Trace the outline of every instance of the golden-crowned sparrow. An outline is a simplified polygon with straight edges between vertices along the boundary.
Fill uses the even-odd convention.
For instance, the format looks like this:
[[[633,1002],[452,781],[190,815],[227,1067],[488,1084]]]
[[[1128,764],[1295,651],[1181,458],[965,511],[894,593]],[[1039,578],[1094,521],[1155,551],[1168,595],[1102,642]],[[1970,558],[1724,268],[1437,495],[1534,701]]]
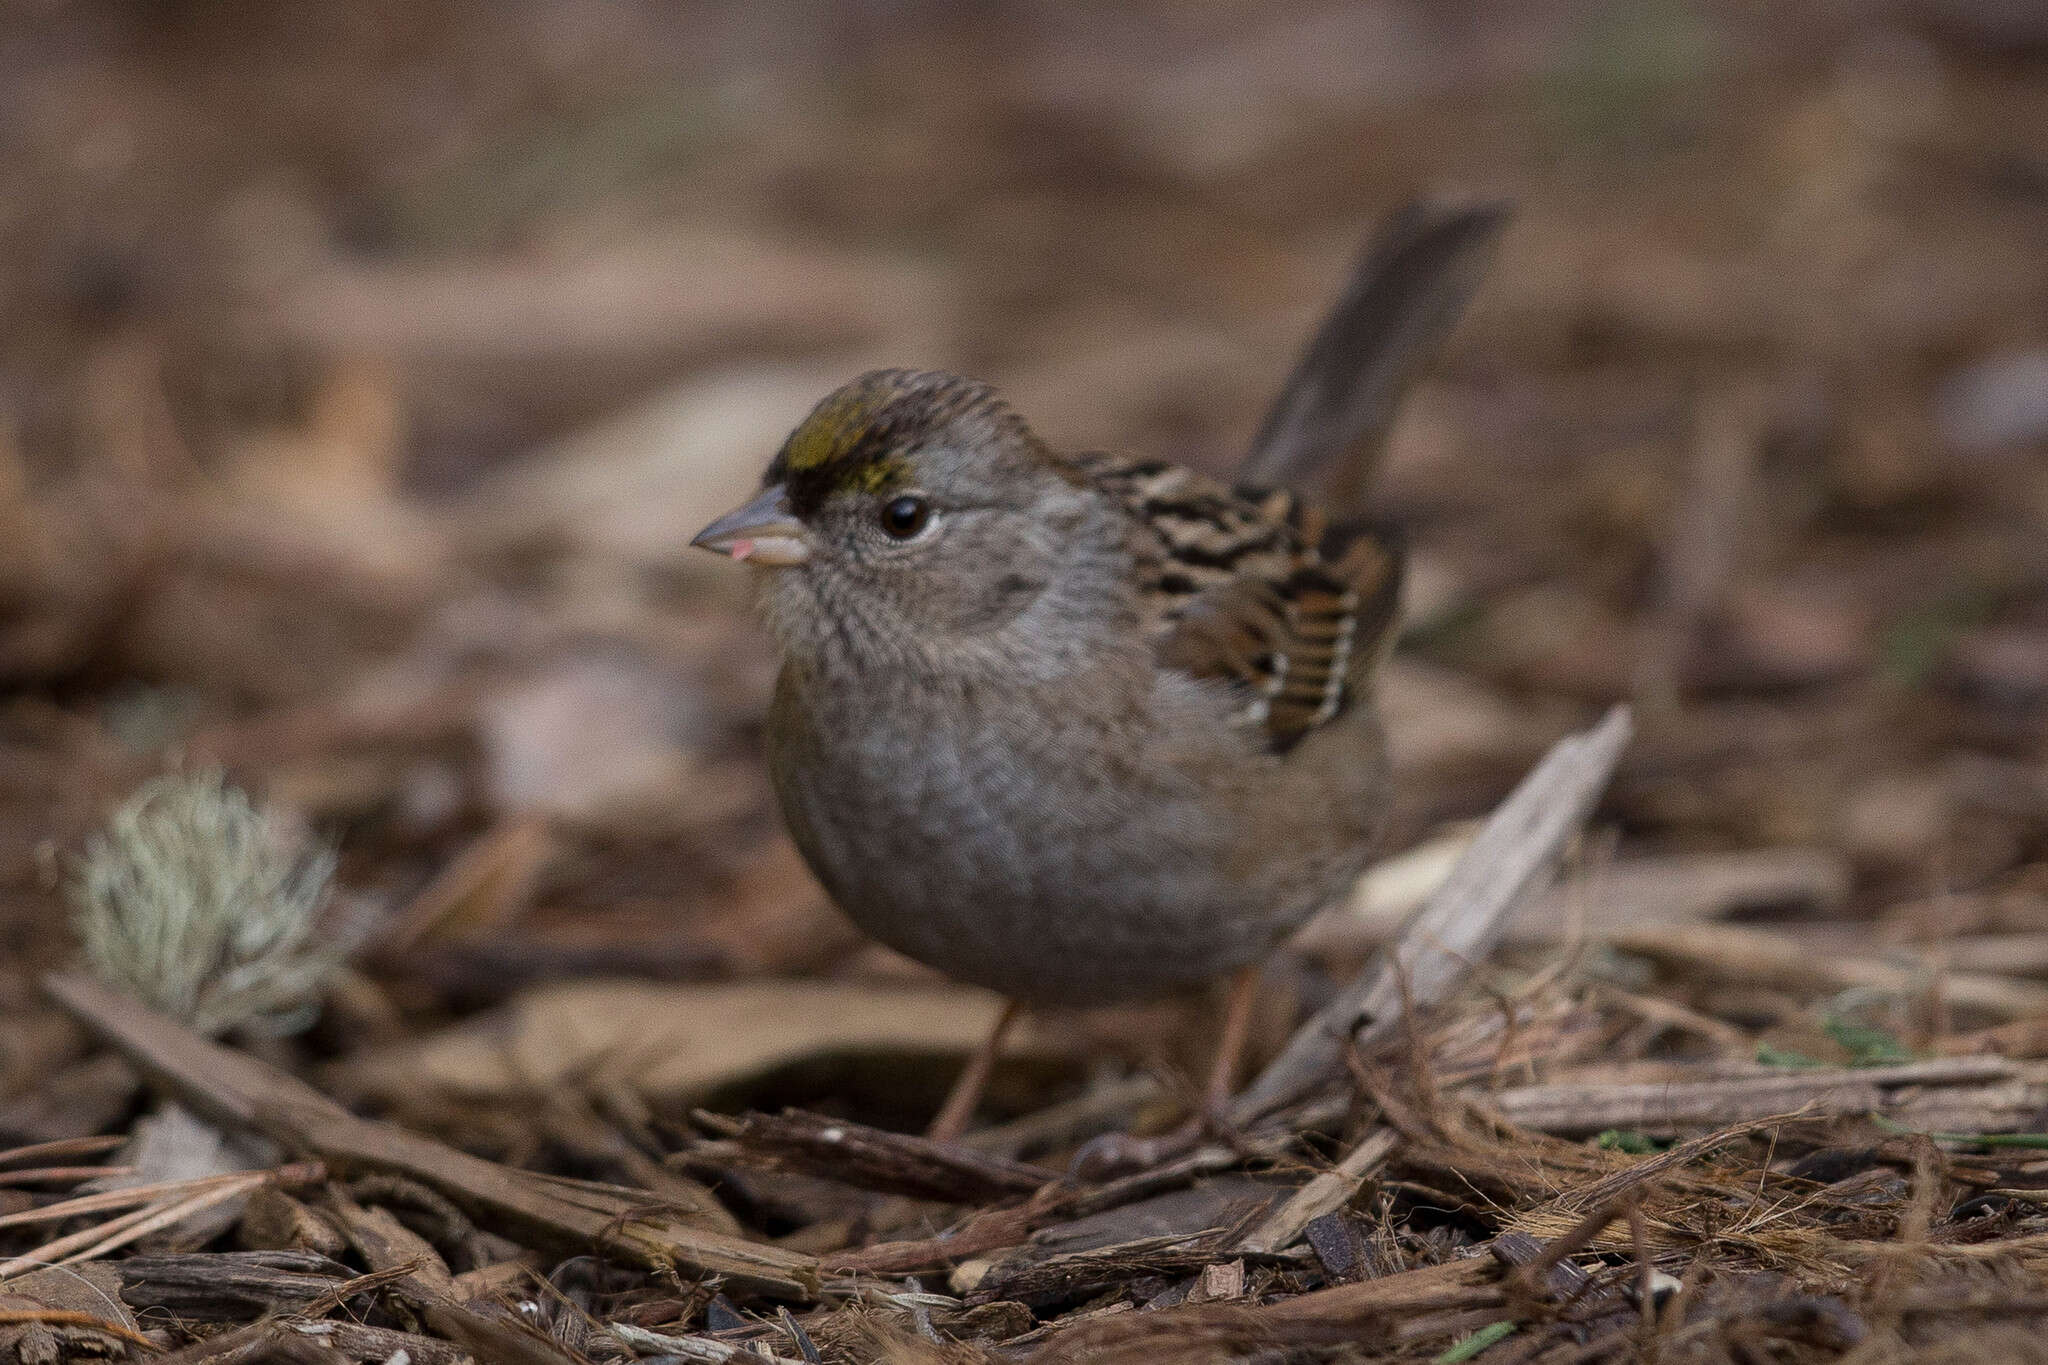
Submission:
[[[886,369],[859,377],[821,401],[772,460],[760,496],[706,528],[692,543],[761,566],[760,600],[784,655],[766,732],[774,784],[795,841],[835,901],[875,938],[952,976],[1027,1003],[1086,1004],[1157,995],[1258,963],[1291,930],[1348,889],[1365,865],[1386,804],[1387,764],[1369,690],[1397,620],[1401,559],[1381,535],[1330,518],[1295,493],[1339,462],[1362,469],[1407,379],[1455,321],[1502,215],[1497,209],[1414,207],[1385,227],[1275,404],[1236,488],[1168,463],[1053,451],[986,385],[946,373]],[[965,1120],[994,1038],[934,1129],[947,1137]]]

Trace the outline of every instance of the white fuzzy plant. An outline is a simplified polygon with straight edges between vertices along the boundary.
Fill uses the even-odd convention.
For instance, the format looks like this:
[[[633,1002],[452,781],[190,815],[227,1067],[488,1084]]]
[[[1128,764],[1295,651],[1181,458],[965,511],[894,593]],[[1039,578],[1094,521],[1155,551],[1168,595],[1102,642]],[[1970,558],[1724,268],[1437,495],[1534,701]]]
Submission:
[[[159,778],[141,787],[89,841],[71,888],[75,925],[90,966],[102,979],[209,1036],[244,1027],[278,1035],[310,1025],[326,983],[349,954],[347,936],[324,932],[318,916],[335,866],[334,854],[270,811],[259,809],[216,770]]]

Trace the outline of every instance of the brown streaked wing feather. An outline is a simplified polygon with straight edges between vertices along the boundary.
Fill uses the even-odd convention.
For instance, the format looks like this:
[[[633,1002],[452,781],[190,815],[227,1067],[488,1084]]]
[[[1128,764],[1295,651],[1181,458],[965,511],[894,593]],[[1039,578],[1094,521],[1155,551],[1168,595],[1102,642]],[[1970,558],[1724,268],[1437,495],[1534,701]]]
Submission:
[[[1156,654],[1161,665],[1199,677],[1227,677],[1264,692],[1275,672],[1271,662],[1275,644],[1287,631],[1284,600],[1270,583],[1239,578],[1195,595],[1175,612],[1159,638]]]
[[[1281,609],[1262,614],[1263,707],[1254,706],[1253,717],[1262,724],[1272,748],[1283,752],[1312,730],[1336,718],[1361,694],[1391,641],[1399,598],[1400,558],[1392,548],[1369,534],[1359,533],[1345,543],[1335,561],[1311,557],[1267,591]],[[1231,599],[1218,602],[1219,611],[1233,612]]]
[[[1077,460],[1090,478],[1123,503],[1148,532],[1138,568],[1146,584],[1159,663],[1196,677],[1226,679],[1246,690],[1245,722],[1262,727],[1270,747],[1281,752],[1340,713],[1364,685],[1386,648],[1398,603],[1401,559],[1392,545],[1361,529],[1329,533],[1320,511],[1286,491],[1230,490],[1185,468],[1092,455]]]
[[[1334,545],[1326,541],[1323,553],[1336,556],[1331,572],[1355,592],[1353,683],[1365,681],[1385,658],[1395,642],[1406,566],[1405,550],[1399,537],[1377,528],[1358,526],[1337,534]]]

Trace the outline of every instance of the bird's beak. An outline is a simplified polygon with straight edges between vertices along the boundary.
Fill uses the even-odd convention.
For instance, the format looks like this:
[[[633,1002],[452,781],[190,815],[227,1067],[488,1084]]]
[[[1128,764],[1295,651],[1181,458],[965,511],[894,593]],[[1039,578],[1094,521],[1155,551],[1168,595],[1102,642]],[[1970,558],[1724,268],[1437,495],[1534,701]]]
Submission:
[[[712,522],[693,538],[690,545],[762,565],[778,567],[801,565],[810,557],[804,528],[789,509],[784,487],[778,484],[769,486],[749,502]]]

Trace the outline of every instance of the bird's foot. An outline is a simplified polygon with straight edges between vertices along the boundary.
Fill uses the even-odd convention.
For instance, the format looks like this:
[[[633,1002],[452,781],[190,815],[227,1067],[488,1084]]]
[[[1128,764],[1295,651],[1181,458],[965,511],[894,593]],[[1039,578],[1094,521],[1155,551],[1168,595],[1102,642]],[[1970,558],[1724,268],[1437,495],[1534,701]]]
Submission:
[[[1195,1118],[1166,1133],[1143,1137],[1121,1132],[1104,1133],[1088,1141],[1078,1149],[1069,1166],[1069,1173],[1084,1182],[1099,1183],[1152,1168],[1187,1152],[1195,1146],[1204,1131],[1202,1122]]]
[[[1148,1170],[1191,1153],[1206,1140],[1217,1140],[1236,1147],[1242,1143],[1241,1135],[1228,1124],[1223,1106],[1206,1106],[1170,1131],[1146,1137],[1114,1132],[1102,1134],[1081,1145],[1069,1164],[1069,1174],[1082,1181],[1097,1183]]]

